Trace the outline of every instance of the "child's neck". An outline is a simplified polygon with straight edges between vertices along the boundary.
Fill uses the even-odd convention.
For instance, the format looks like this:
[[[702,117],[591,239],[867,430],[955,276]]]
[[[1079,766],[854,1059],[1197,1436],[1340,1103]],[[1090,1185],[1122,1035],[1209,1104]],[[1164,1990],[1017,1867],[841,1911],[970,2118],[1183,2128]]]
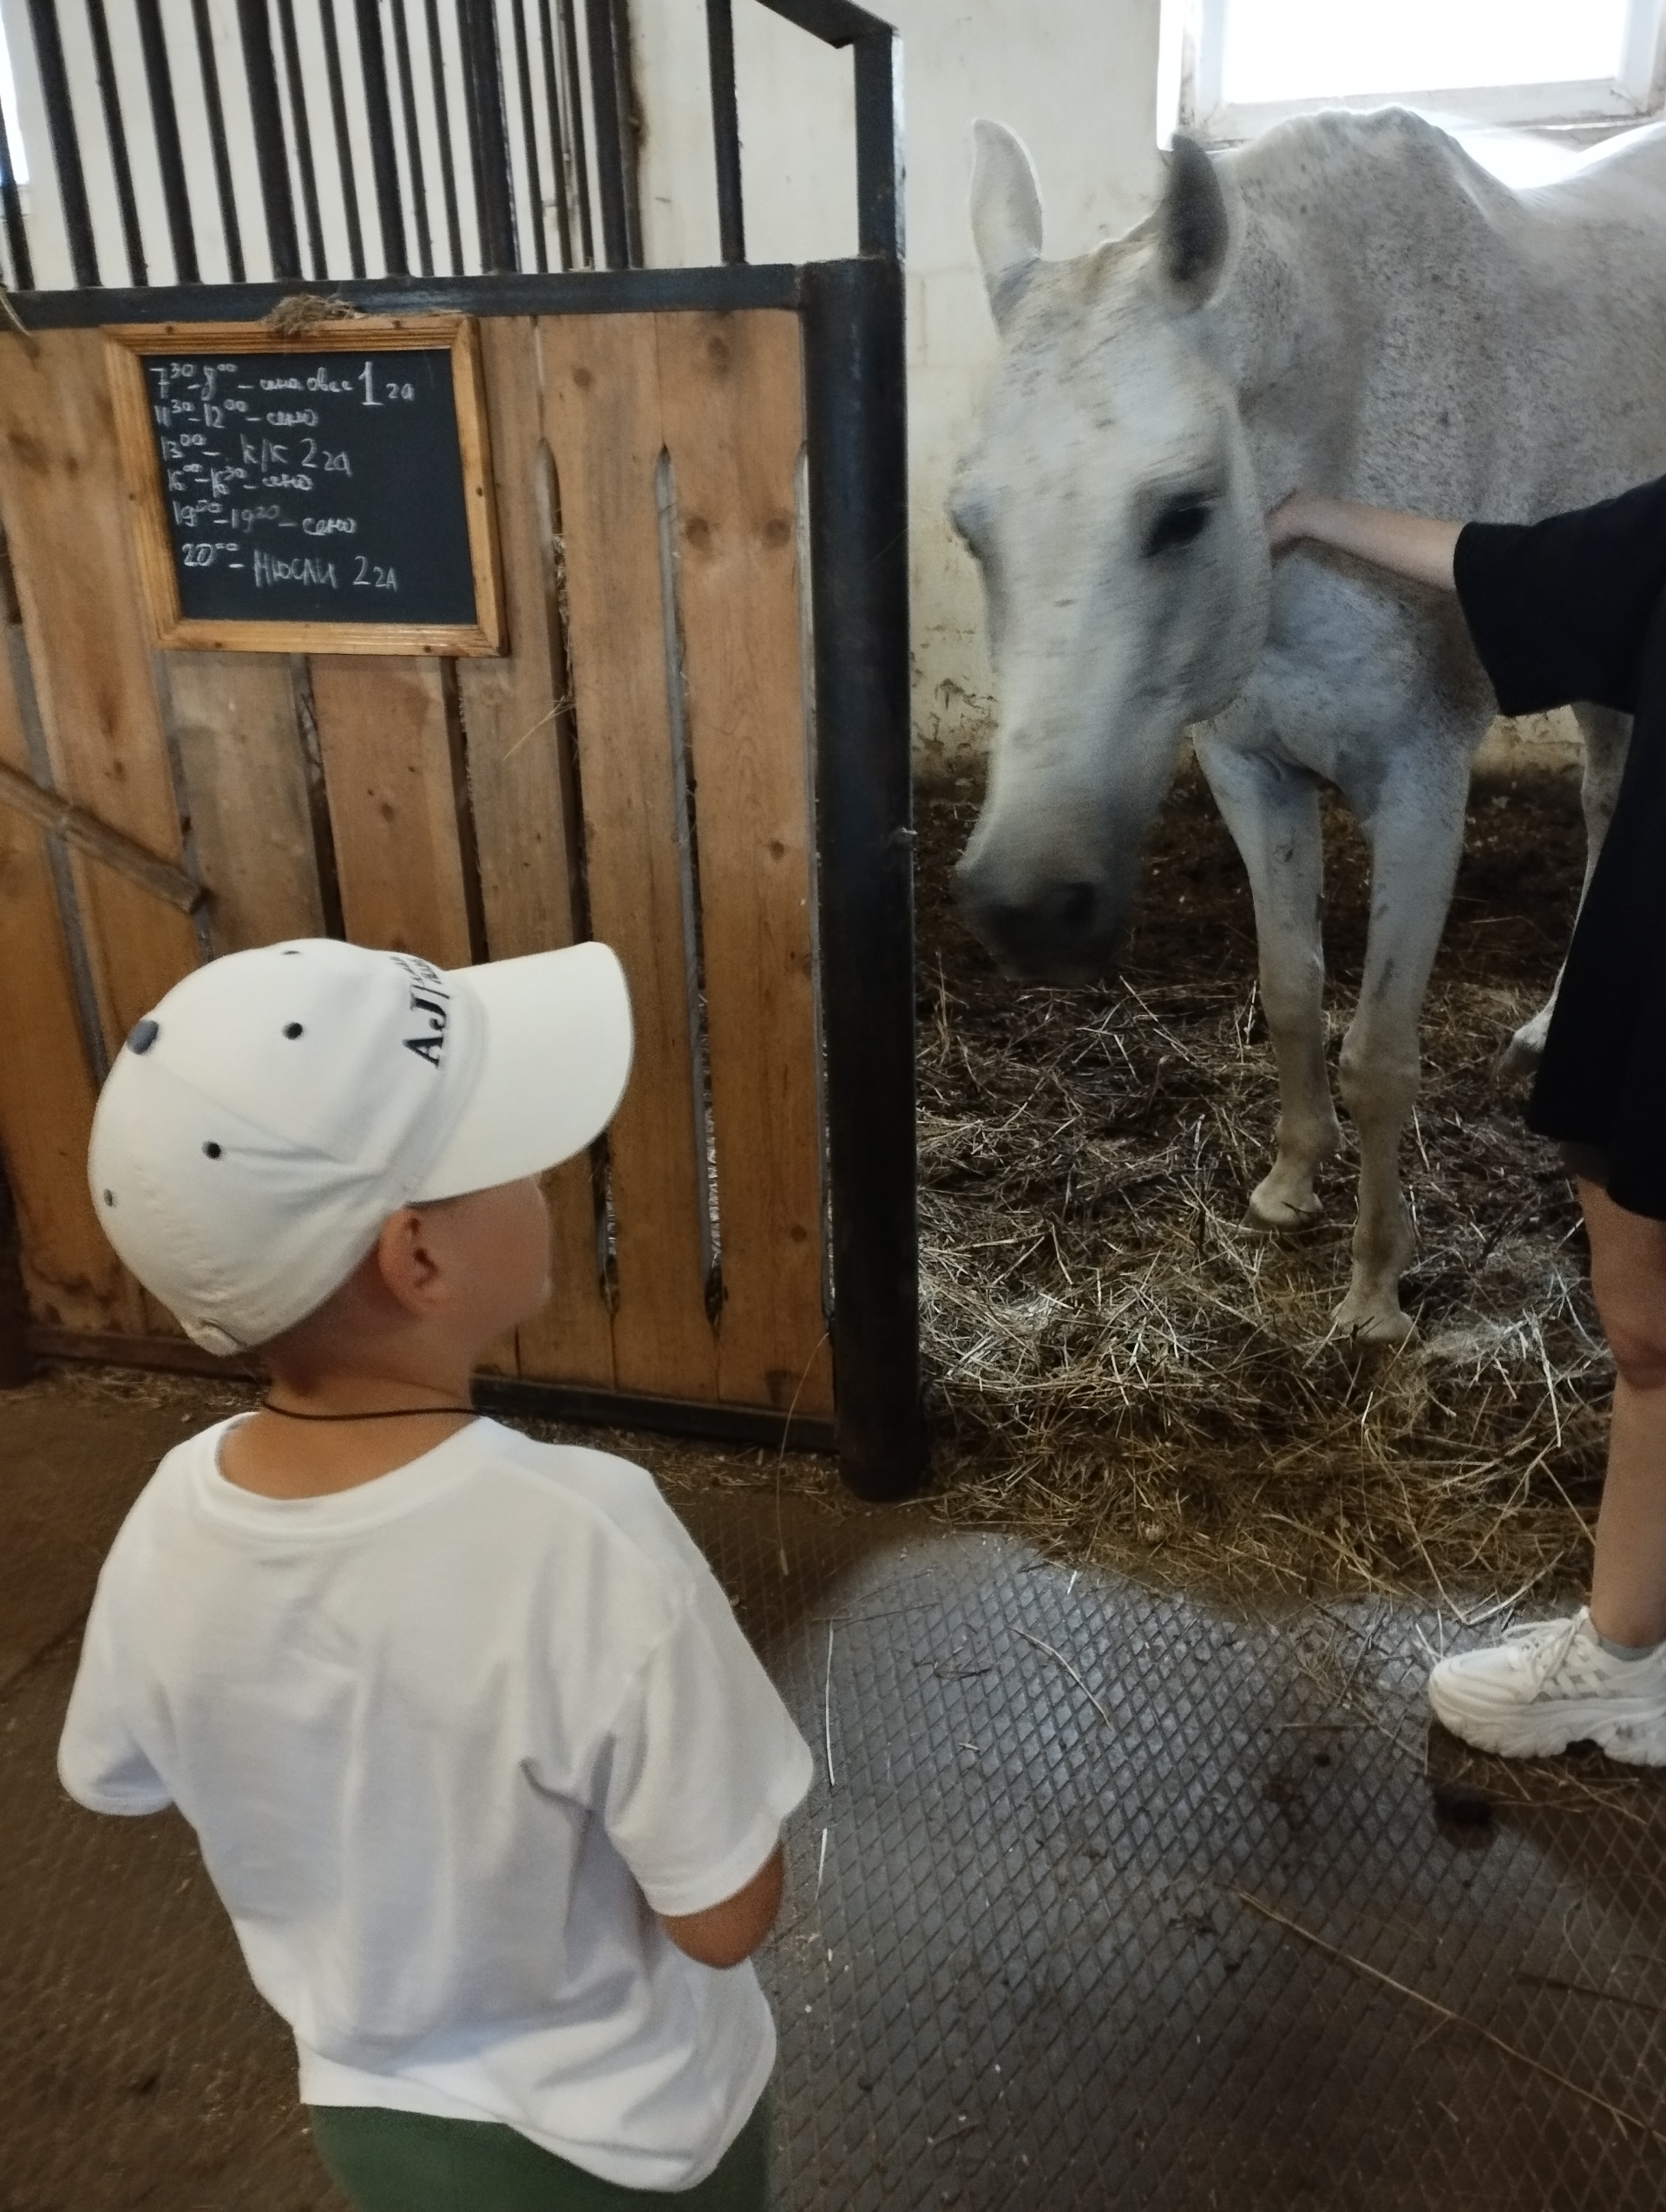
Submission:
[[[430,1451],[473,1420],[469,1386],[472,1361],[464,1359],[386,1366],[289,1371],[276,1367],[267,1392],[268,1406],[233,1426],[222,1438],[218,1461],[222,1476],[238,1487],[272,1498],[300,1498],[333,1494],[377,1480]]]

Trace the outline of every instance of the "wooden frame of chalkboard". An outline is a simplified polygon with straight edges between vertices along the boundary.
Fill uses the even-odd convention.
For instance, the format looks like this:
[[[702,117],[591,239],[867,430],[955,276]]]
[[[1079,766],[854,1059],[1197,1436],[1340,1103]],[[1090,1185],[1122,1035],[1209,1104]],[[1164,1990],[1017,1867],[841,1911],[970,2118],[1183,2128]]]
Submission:
[[[280,337],[263,324],[156,324],[104,326],[110,383],[141,575],[162,649],[484,657],[506,650],[483,385],[475,321],[466,316],[418,315],[344,318]],[[348,510],[355,474],[373,499],[379,483],[385,512],[369,520]],[[406,469],[397,445],[403,405],[422,434]],[[274,612],[254,618],[240,611],[251,593],[271,590]],[[399,377],[401,357],[426,356],[423,376]],[[449,378],[434,376],[433,356],[449,356]],[[337,356],[366,357],[351,370]]]

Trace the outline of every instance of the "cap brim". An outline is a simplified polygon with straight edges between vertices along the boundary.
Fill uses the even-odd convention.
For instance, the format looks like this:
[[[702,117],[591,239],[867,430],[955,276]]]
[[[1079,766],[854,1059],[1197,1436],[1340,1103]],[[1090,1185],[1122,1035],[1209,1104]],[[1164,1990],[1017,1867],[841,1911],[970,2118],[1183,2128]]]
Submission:
[[[604,944],[589,942],[562,950],[491,963],[452,972],[474,997],[483,1016],[485,1043],[480,1070],[468,1103],[437,1156],[420,1179],[420,1197],[432,1201],[493,1187],[542,1172],[585,1149],[606,1127],[619,1105],[632,1066],[633,1033],[628,989],[617,956]]]

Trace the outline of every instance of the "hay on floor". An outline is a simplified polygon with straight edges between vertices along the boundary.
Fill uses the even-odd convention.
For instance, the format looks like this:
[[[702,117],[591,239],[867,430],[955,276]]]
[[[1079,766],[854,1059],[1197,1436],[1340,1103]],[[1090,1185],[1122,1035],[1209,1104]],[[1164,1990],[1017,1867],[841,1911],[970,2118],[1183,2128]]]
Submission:
[[[922,806],[922,1136],[923,1325],[934,1403],[941,1508],[956,1521],[1015,1526],[1065,1553],[1230,1592],[1401,1591],[1445,1597],[1460,1612],[1481,1592],[1559,1600],[1586,1573],[1612,1371],[1589,1300],[1583,1236],[1566,1175],[1493,1083],[1492,1057],[1549,985],[1560,945],[1555,894],[1577,895],[1578,828],[1566,792],[1477,795],[1469,868],[1425,1016],[1425,1087],[1406,1160],[1420,1244],[1403,1292],[1418,1333],[1394,1353],[1361,1355],[1328,1333],[1347,1278],[1354,1163],[1342,1159],[1326,1177],[1327,1225],[1306,1238],[1268,1238],[1243,1227],[1243,1199],[1269,1164],[1276,1108],[1270,1052],[1255,1009],[1253,941],[1241,870],[1204,792],[1190,785],[1177,793],[1159,834],[1143,924],[1124,981],[1097,991],[1054,991],[1005,982],[970,943],[950,912],[946,873],[971,821],[972,796],[945,794]],[[1341,966],[1332,1058],[1351,1000],[1363,923],[1364,856],[1345,821],[1331,820],[1332,960]]]

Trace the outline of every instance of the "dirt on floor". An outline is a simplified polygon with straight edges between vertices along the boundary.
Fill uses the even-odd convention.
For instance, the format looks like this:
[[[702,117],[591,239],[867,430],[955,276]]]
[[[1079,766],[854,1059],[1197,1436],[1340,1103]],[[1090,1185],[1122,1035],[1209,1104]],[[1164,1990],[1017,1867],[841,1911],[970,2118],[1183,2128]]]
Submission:
[[[918,820],[923,1289],[941,1510],[956,1520],[994,1521],[1158,1578],[1246,1590],[1566,1588],[1583,1575],[1611,1371],[1587,1295],[1583,1234],[1568,1177],[1494,1072],[1499,1050],[1549,991],[1571,926],[1584,859],[1577,782],[1561,775],[1474,789],[1465,859],[1426,1009],[1424,1090],[1403,1155],[1420,1245],[1402,1290],[1417,1335],[1394,1355],[1363,1356],[1327,1332],[1347,1279],[1355,1165],[1351,1150],[1324,1174],[1325,1226],[1303,1238],[1269,1238],[1243,1227],[1244,1197],[1269,1164],[1276,1108],[1270,1052],[1256,1005],[1254,926],[1245,874],[1201,777],[1189,769],[1160,817],[1123,972],[1102,987],[1063,991],[1005,979],[955,913],[950,874],[980,804],[974,776],[921,795]],[[1326,803],[1327,937],[1332,1060],[1360,982],[1368,909],[1368,855],[1340,803]]]

